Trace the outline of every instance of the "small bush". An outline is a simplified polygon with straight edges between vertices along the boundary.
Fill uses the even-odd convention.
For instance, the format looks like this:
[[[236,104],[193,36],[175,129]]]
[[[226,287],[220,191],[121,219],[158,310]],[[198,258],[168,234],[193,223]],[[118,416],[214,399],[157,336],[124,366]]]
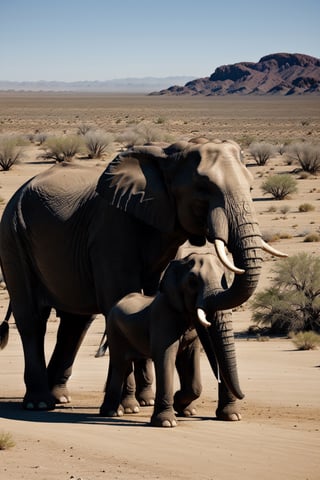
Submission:
[[[140,124],[130,127],[122,133],[117,136],[117,141],[124,144],[127,148],[131,147],[135,145],[143,145],[149,143],[161,141],[163,138],[163,134],[161,130],[154,125],[147,123],[140,123]]]
[[[44,133],[38,133],[34,135],[33,141],[39,145],[43,145],[44,144],[48,137],[48,135]]]
[[[266,142],[253,142],[249,147],[249,151],[253,157],[257,164],[261,166],[266,164],[269,159],[274,155],[276,151],[275,147],[271,144]]]
[[[286,205],[282,207],[281,206],[280,212],[284,215],[286,215],[290,210],[290,206]]]
[[[8,171],[12,166],[20,161],[22,154],[22,150],[19,145],[20,141],[19,141],[18,137],[9,136],[0,136],[0,166],[3,171]]]
[[[44,146],[46,150],[45,154],[43,156],[48,159],[52,159],[58,162],[66,161],[70,161],[76,154],[81,152],[83,148],[83,141],[80,137],[76,135],[71,136],[49,137],[45,142]]]
[[[320,240],[320,235],[316,233],[311,233],[309,234],[305,237],[303,241],[307,243],[314,242],[319,242]]]
[[[15,445],[15,443],[10,433],[4,432],[0,432],[0,450],[7,450],[14,447]]]
[[[314,174],[320,173],[320,144],[316,144],[304,142],[298,142],[291,145],[289,150],[289,154],[293,159],[296,162],[301,166],[302,170]]]
[[[277,207],[276,207],[272,205],[272,206],[269,207],[267,211],[270,213],[275,213],[277,211]]]
[[[281,200],[285,198],[291,194],[297,191],[297,181],[291,175],[287,174],[281,175],[274,175],[269,177],[265,180],[261,186],[262,190],[263,190],[264,194],[270,194],[277,200]]]
[[[320,346],[320,335],[312,331],[304,331],[306,332],[301,332],[294,334],[295,333],[290,333],[289,338],[290,336],[291,340],[298,350],[313,350]]]
[[[102,132],[96,131],[89,131],[84,135],[84,140],[88,153],[88,158],[101,158],[113,141],[113,135]]]
[[[88,132],[92,130],[92,128],[91,126],[86,124],[83,124],[78,127],[77,132],[78,135],[83,136],[87,134]]]
[[[314,211],[315,209],[315,208],[312,204],[308,203],[306,203],[299,205],[299,209],[298,207],[299,212],[305,212]]]
[[[302,331],[311,331],[320,332],[320,257],[305,253],[299,253],[278,262],[274,270],[275,276],[270,287],[257,293],[251,303],[253,311],[253,321],[260,326],[269,327],[272,332],[277,333],[287,333],[292,331],[296,333]]]

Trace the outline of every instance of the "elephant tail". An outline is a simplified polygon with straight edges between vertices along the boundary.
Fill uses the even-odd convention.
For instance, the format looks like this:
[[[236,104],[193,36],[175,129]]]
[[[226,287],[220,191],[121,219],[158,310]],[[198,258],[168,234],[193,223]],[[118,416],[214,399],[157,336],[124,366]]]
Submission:
[[[97,358],[104,356],[107,350],[108,346],[108,341],[106,331],[105,331],[101,340],[100,343],[99,347],[95,355],[96,359]]]
[[[4,349],[6,346],[8,342],[9,336],[9,320],[12,313],[11,303],[9,303],[6,315],[4,321],[1,323],[0,328],[0,349]]]

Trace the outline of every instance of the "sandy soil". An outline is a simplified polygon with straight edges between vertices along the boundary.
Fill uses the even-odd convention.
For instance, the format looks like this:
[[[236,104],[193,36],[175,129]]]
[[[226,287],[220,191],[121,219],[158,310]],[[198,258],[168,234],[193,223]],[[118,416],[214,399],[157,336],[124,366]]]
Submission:
[[[148,426],[152,408],[141,409],[141,413],[116,419],[105,419],[98,416],[108,364],[108,356],[97,360],[94,356],[104,328],[103,318],[99,316],[89,331],[77,358],[70,384],[73,399],[71,405],[51,412],[24,412],[20,406],[24,393],[22,348],[15,326],[11,324],[9,345],[0,353],[0,432],[10,432],[16,444],[13,449],[0,452],[0,480],[95,479],[161,479],[245,480],[250,479],[316,480],[320,478],[319,448],[320,444],[320,361],[319,350],[299,352],[288,339],[271,339],[265,342],[236,338],[240,380],[246,398],[241,402],[243,421],[228,423],[215,421],[217,389],[205,355],[202,359],[203,393],[198,402],[198,416],[191,419],[181,419],[176,429],[159,429]],[[195,132],[203,134],[215,114],[217,122],[217,136],[223,136],[227,129],[238,137],[248,135],[260,138],[263,131],[271,139],[304,135],[301,119],[309,119],[308,129],[316,139],[319,134],[319,99],[313,102],[272,103],[239,101],[233,110],[231,101],[212,103],[204,109],[203,101],[194,102],[166,100],[161,105],[158,99],[123,99],[116,113],[117,99],[91,100],[85,97],[72,101],[72,95],[67,97],[7,96],[0,96],[2,108],[0,122],[2,131],[18,131],[24,133],[33,131],[42,119],[44,128],[60,131],[66,124],[71,129],[80,119],[75,115],[87,115],[93,124],[99,116],[102,124],[106,120],[115,127],[118,118],[125,122],[125,111],[130,117],[156,118],[166,112],[168,117],[166,127],[170,130],[175,122],[177,135],[192,136]],[[264,167],[257,167],[248,159],[250,169],[254,177],[253,195],[262,231],[291,237],[274,242],[274,246],[291,254],[303,250],[318,255],[320,251],[319,243],[303,243],[305,233],[317,232],[319,228],[320,191],[319,178],[299,179],[299,192],[290,199],[278,202],[263,196],[260,186],[263,179],[272,172],[293,171],[279,155]],[[0,214],[15,189],[29,178],[49,166],[37,159],[38,147],[27,147],[24,162],[8,172],[0,172]],[[251,314],[247,304],[234,312],[234,328],[237,333],[244,331],[250,323]],[[52,316],[48,324],[46,343],[47,356],[52,351],[57,327],[57,320]],[[272,268],[278,260],[266,257],[259,288],[264,288],[272,277]],[[0,318],[4,316],[8,300],[7,290],[0,290]],[[298,213],[298,206],[307,201],[317,208],[311,213]],[[286,214],[280,213],[284,204],[290,208]],[[276,206],[277,212],[269,212],[269,206]]]

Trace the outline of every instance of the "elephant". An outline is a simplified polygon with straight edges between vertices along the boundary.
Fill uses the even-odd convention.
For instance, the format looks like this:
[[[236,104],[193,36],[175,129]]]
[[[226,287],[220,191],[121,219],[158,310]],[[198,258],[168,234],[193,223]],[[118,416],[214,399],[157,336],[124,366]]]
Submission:
[[[109,366],[104,399],[100,409],[100,414],[108,417],[121,416],[125,413],[137,413],[140,409],[137,401],[133,411],[134,397],[129,411],[121,404],[123,388],[128,378],[134,383],[132,363],[136,359],[153,358],[156,375],[156,393],[154,410],[151,419],[151,425],[162,427],[175,427],[177,423],[176,412],[181,416],[191,416],[197,413],[193,402],[200,396],[202,388],[200,374],[200,349],[199,332],[211,366],[216,364],[216,357],[223,358],[218,350],[222,348],[222,343],[211,344],[207,329],[217,322],[222,326],[223,333],[234,350],[231,316],[231,311],[218,312],[214,310],[210,297],[213,293],[227,288],[225,270],[217,257],[211,253],[190,253],[187,257],[171,261],[164,274],[156,296],[146,296],[142,293],[130,293],[114,305],[108,314],[107,333],[109,344]],[[219,382],[219,401],[216,413],[218,419],[241,420],[241,414],[233,411],[227,416],[224,408],[228,400],[233,399],[232,394],[222,378]],[[176,366],[180,382],[180,388],[174,395],[174,372]],[[237,379],[237,396],[243,396]],[[215,374],[219,378],[218,372],[215,366]]]
[[[10,299],[10,305],[22,343],[24,355],[24,379],[26,390],[22,404],[23,408],[31,410],[53,410],[56,404],[71,401],[67,385],[76,355],[87,330],[97,314],[103,314],[106,319],[113,304],[129,293],[142,291],[147,295],[155,294],[163,271],[185,241],[200,247],[207,240],[213,244],[222,263],[235,272],[234,280],[227,290],[217,293],[214,299],[215,308],[222,310],[233,308],[247,300],[256,289],[262,262],[262,249],[276,255],[282,255],[263,241],[259,230],[250,193],[251,175],[241,160],[241,147],[232,141],[197,143],[180,141],[169,145],[151,145],[137,146],[120,153],[108,164],[104,171],[77,163],[63,162],[54,165],[21,186],[9,201],[4,211],[0,227],[0,261]],[[54,350],[47,366],[45,357],[44,342],[47,321],[52,308],[60,320]],[[137,369],[137,393],[140,403],[152,404],[153,398],[149,368]],[[232,374],[234,367],[230,358],[228,365],[221,373],[228,385],[233,383]],[[0,337],[5,345],[7,323],[5,319]],[[233,256],[233,263],[226,254],[226,247]],[[132,394],[128,385],[128,398]]]

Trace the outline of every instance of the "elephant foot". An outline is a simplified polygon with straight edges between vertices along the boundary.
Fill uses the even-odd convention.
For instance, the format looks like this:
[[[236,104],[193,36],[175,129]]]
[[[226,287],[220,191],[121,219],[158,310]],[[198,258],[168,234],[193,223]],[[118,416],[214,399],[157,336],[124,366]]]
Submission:
[[[177,412],[178,416],[187,417],[193,416],[197,414],[197,411],[194,402],[193,402],[190,397],[187,401],[187,396],[183,395],[184,394],[180,391],[179,391],[175,393],[174,398],[174,403],[173,407],[176,412]]]
[[[219,405],[216,411],[216,416],[218,420],[225,421],[239,421],[242,419],[238,402],[234,401],[226,404],[222,407]]]
[[[177,412],[178,416],[187,417],[194,416],[198,413],[197,412],[196,408],[193,402],[187,406],[183,408],[175,408],[176,412]]]
[[[129,395],[131,396],[126,396],[122,398],[121,402],[121,406],[120,406],[125,414],[138,413],[139,413],[140,410],[138,401],[137,400],[134,395]]]
[[[71,397],[67,388],[66,385],[55,385],[52,390],[51,392],[54,397],[57,404],[63,404],[70,403],[71,401]]]
[[[173,411],[174,410],[167,410],[157,413],[153,413],[150,424],[155,427],[160,427],[169,428],[176,427],[178,424],[177,419]]]
[[[117,410],[116,410],[104,405],[101,405],[99,413],[100,416],[107,417],[119,417],[123,416],[124,412],[120,405]]]
[[[23,409],[31,411],[45,411],[54,410],[56,404],[55,399],[51,394],[31,393],[27,393],[24,398],[22,405]]]
[[[154,406],[155,402],[155,395],[153,390],[151,386],[149,386],[136,393],[136,397],[139,403],[139,405],[143,407],[148,406]]]

